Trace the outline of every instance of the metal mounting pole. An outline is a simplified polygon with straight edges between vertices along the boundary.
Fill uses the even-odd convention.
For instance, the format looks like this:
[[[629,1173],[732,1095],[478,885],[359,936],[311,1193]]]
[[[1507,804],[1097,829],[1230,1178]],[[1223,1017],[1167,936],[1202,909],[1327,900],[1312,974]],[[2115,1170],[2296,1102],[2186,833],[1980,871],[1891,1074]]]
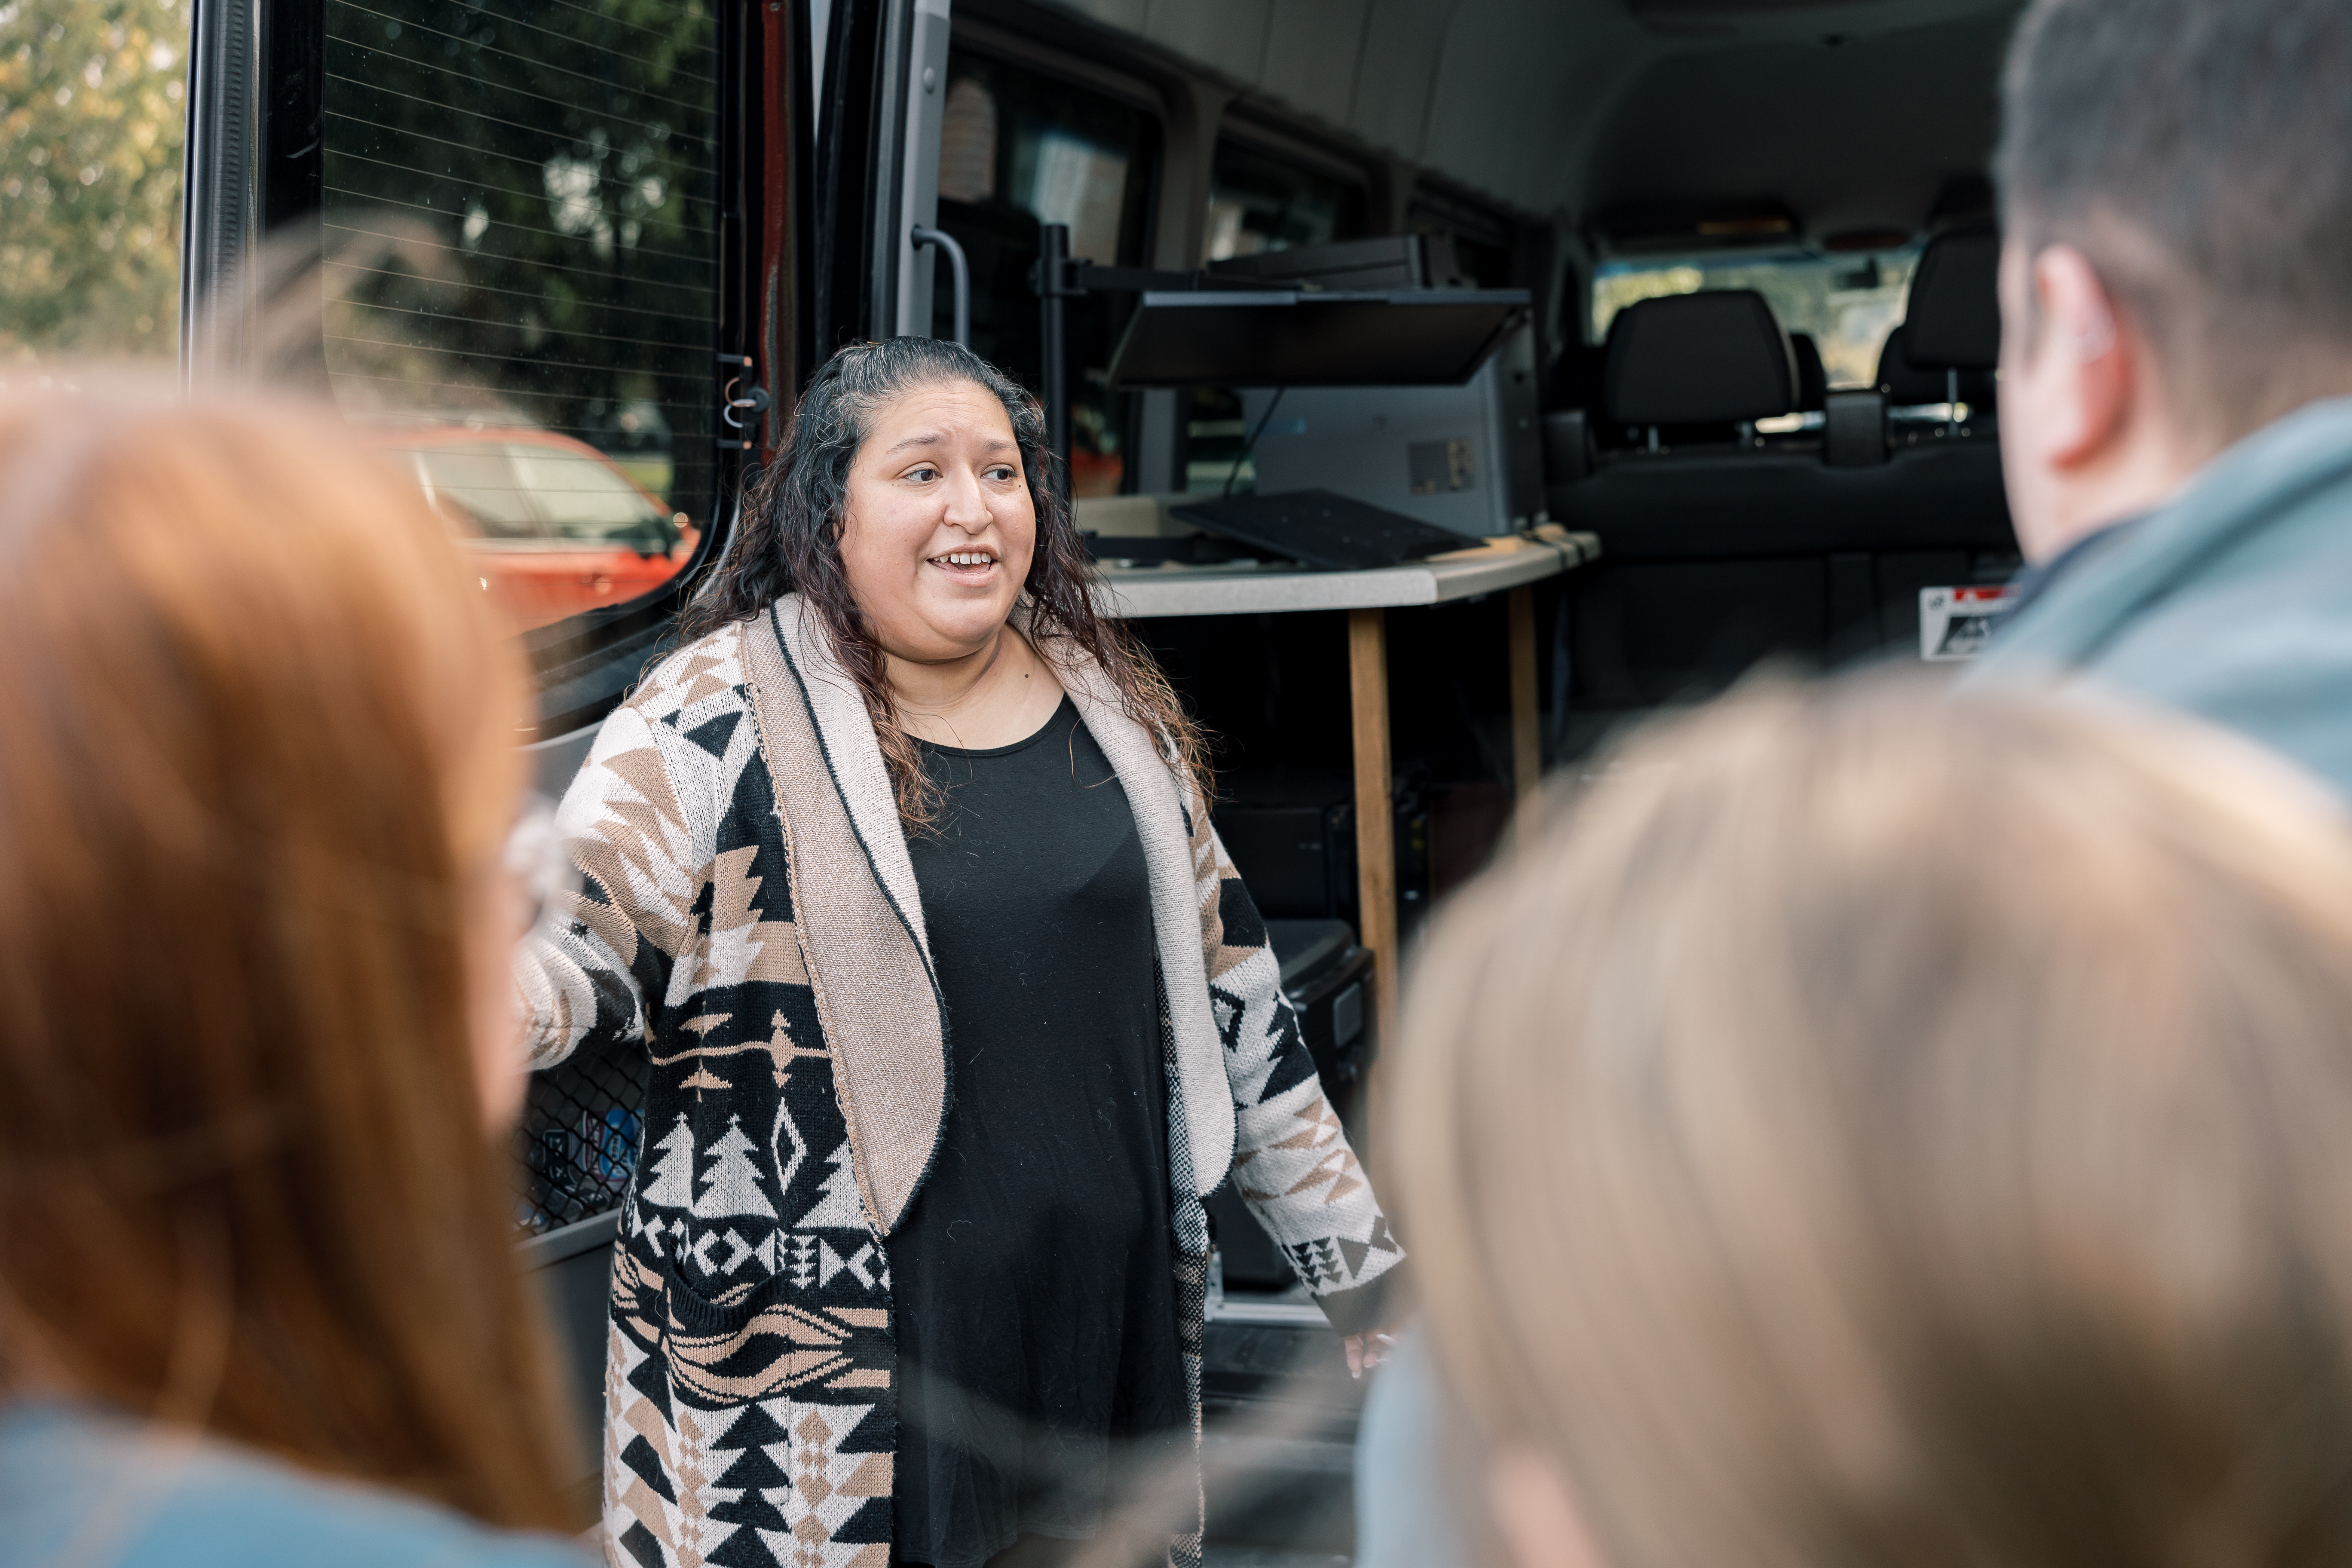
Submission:
[[[1066,464],[1071,453],[1069,408],[1066,375],[1065,299],[1071,293],[1067,284],[1069,228],[1066,225],[1047,224],[1040,227],[1040,253],[1036,280],[1040,298],[1042,389],[1051,445]]]

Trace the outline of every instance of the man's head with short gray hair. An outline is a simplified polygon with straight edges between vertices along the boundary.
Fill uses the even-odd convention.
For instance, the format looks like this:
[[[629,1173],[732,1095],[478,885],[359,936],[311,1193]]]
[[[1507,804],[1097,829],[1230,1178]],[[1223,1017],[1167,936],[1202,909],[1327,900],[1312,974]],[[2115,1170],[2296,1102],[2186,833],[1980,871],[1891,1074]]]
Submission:
[[[2161,361],[2178,419],[2204,437],[2226,443],[2325,393],[2346,390],[2352,369],[2352,0],[2034,0],[2021,21],[2008,58],[1998,172],[2009,238],[2030,257],[2050,244],[2072,245],[2087,257]]]

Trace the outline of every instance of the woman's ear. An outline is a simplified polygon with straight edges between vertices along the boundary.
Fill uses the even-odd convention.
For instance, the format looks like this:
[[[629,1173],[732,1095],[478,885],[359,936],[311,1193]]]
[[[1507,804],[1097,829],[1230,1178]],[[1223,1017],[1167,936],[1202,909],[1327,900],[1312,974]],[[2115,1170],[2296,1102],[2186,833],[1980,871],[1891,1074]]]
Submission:
[[[1511,1447],[1499,1451],[1489,1463],[1486,1486],[1488,1504],[1496,1530],[1516,1568],[1607,1568],[1593,1543],[1564,1476],[1553,1462],[1529,1447]]]

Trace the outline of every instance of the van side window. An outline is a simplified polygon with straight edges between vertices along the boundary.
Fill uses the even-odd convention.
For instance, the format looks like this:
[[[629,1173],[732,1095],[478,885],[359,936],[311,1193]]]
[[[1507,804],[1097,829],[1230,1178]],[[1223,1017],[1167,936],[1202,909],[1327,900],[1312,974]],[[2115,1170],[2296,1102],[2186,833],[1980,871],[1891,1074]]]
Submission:
[[[325,0],[323,323],[327,375],[343,411],[415,473],[437,510],[471,543],[483,585],[520,631],[644,599],[683,570],[710,523],[714,497],[716,261],[714,12],[704,3],[634,9],[560,3],[519,10],[440,5],[423,0]]]
[[[1454,269],[1451,279],[1433,278],[1431,281],[1483,289],[1503,289],[1519,284],[1514,263],[1515,226],[1511,218],[1485,205],[1424,184],[1415,191],[1407,216],[1407,229],[1442,243],[1429,254],[1433,270],[1449,260]]]
[[[1286,153],[1268,142],[1223,135],[1215,144],[1203,257],[1205,262],[1365,237],[1370,203],[1365,179],[1336,160],[1323,162],[1302,151]],[[1180,395],[1184,422],[1184,485],[1189,489],[1254,489],[1255,467],[1244,455],[1248,426],[1237,391],[1221,388],[1191,388]]]
[[[1221,138],[1214,153],[1205,258],[1210,261],[1360,237],[1366,233],[1367,195],[1362,184],[1328,170],[1310,167],[1232,138]]]
[[[1034,392],[1043,389],[1038,303],[1029,278],[1045,222],[1068,226],[1071,256],[1105,265],[1139,266],[1147,264],[1150,204],[1158,175],[1160,132],[1158,119],[1140,105],[972,51],[959,39],[951,49],[942,117],[939,223],[964,247],[971,270],[971,348]],[[1128,459],[1134,398],[1108,386],[1108,365],[1133,304],[1133,295],[1091,295],[1069,300],[1065,315],[1071,410],[1070,480],[1075,496],[1108,495],[1130,487]],[[952,329],[951,301],[942,268],[934,289],[934,335],[949,336]]]

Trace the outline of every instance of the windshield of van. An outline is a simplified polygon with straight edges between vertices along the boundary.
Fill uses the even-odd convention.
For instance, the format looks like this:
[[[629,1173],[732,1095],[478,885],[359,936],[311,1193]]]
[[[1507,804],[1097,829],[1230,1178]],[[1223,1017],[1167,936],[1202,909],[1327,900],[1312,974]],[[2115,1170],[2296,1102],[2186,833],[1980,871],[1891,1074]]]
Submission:
[[[1801,252],[1610,261],[1596,268],[1592,300],[1594,342],[1602,342],[1617,311],[1643,299],[1715,289],[1753,289],[1762,294],[1785,331],[1811,334],[1819,349],[1831,388],[1874,385],[1880,353],[1889,333],[1901,323],[1918,251],[1916,247],[1866,255],[1825,257]]]

